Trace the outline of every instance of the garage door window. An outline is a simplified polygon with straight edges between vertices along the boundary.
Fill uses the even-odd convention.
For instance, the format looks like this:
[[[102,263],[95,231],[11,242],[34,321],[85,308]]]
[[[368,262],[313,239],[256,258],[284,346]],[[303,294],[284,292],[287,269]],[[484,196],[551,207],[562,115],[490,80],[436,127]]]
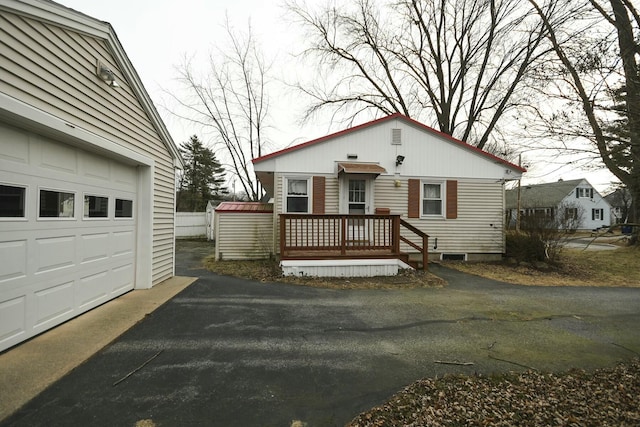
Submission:
[[[4,185],[0,185],[0,218],[25,218],[25,197],[26,189],[23,187]]]
[[[70,193],[58,191],[46,190],[40,190],[39,207],[39,218],[74,218],[74,207],[75,197],[74,193]]]
[[[125,199],[115,199],[115,218],[132,218],[133,214],[133,201]]]
[[[108,197],[97,196],[91,195],[84,195],[84,218],[108,218]]]

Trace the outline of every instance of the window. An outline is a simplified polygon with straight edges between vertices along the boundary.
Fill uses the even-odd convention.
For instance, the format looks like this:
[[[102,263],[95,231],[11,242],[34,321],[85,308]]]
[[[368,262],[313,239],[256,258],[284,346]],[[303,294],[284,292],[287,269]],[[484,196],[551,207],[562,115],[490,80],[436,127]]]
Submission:
[[[0,185],[0,218],[25,218],[25,197],[26,189],[23,187],[19,187],[7,185]]]
[[[443,211],[442,184],[436,183],[423,183],[422,215],[442,215]]]
[[[309,202],[308,179],[286,179],[286,212],[291,213],[309,213]]]
[[[578,218],[578,209],[575,207],[565,208],[565,219],[568,220],[577,220]]]
[[[108,198],[99,196],[89,195],[84,195],[84,218],[108,218]]]
[[[604,213],[603,209],[592,209],[592,220],[600,221],[604,219],[603,217],[603,213]]]
[[[362,179],[350,179],[348,186],[348,210],[350,214],[365,214],[366,210],[366,181]]]
[[[115,218],[133,218],[133,201],[125,199],[115,199]]]
[[[71,193],[47,190],[40,190],[39,211],[39,218],[74,218],[74,205],[75,195]]]
[[[576,191],[576,198],[593,198],[593,189],[591,188],[577,188]]]

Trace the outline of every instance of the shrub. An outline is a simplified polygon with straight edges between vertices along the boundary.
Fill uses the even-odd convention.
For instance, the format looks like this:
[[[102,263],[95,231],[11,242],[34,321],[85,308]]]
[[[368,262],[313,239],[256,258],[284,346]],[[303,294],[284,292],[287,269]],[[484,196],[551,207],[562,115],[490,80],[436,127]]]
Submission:
[[[540,235],[534,235],[526,233],[510,232],[506,236],[506,255],[520,262],[546,261],[545,243],[540,237]]]

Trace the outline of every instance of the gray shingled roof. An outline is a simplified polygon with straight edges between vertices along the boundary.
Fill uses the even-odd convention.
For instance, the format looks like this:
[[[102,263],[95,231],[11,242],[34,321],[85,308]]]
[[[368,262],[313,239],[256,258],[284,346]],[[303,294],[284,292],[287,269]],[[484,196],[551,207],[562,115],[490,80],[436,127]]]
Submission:
[[[567,195],[569,195],[584,179],[577,179],[575,180],[559,181],[551,183],[532,185],[521,185],[521,208],[540,208],[557,207]],[[517,206],[517,189],[505,191],[505,201],[507,209],[515,209]]]

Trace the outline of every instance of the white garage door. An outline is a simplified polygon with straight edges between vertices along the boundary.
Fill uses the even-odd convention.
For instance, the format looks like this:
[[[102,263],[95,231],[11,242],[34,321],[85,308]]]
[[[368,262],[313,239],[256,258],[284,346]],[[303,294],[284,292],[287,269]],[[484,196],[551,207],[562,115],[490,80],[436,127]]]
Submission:
[[[134,288],[136,230],[135,221],[137,168],[71,146],[0,124],[0,351],[25,340],[122,294]]]

